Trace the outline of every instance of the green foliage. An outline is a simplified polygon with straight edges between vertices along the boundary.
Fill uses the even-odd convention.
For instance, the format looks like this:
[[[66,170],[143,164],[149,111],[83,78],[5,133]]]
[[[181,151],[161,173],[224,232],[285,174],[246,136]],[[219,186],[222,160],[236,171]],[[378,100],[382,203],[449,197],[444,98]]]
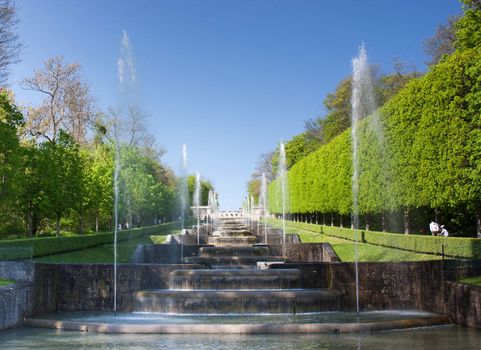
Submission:
[[[481,2],[478,0],[461,0],[463,3],[464,14],[456,24],[456,40],[455,45],[458,50],[464,50],[479,47],[481,43]]]
[[[201,206],[205,206],[208,205],[208,195],[210,190],[213,190],[213,186],[209,181],[205,180],[201,180]],[[190,206],[193,205],[193,198],[195,190],[196,176],[194,175],[189,175],[187,180],[189,196],[190,204]]]
[[[261,180],[257,178],[253,178],[247,183],[247,187],[248,195],[253,197],[255,203],[259,203],[260,192],[261,184]]]
[[[351,229],[289,221],[288,226],[302,230],[311,231],[315,233],[352,241],[356,240],[356,234],[358,242],[379,246],[403,250],[425,254],[441,255],[443,250],[446,256],[458,258],[477,259],[481,259],[481,240],[475,238],[453,237],[446,237],[419,235],[408,235],[382,232],[351,230]],[[277,223],[280,221],[274,220],[270,220],[271,223]]]
[[[323,120],[322,131],[323,131],[322,142],[327,143],[350,127],[351,123],[351,101],[352,79],[350,76],[349,78],[343,79],[338,85],[333,93],[328,94],[324,101],[324,105],[328,113]]]
[[[0,221],[6,229],[11,229],[18,230],[19,212],[16,208],[21,189],[20,184],[21,175],[20,173],[22,161],[22,155],[17,134],[17,130],[23,123],[23,116],[14,104],[10,102],[10,99],[6,91],[0,91],[0,187]],[[2,230],[0,225],[0,235]]]
[[[15,281],[6,279],[0,278],[0,287],[5,286],[7,286],[15,283]]]
[[[90,264],[94,263],[99,264],[101,263],[110,264],[114,261],[114,248],[113,244],[105,244],[90,248],[45,256],[40,257],[36,259],[36,262],[47,263],[80,264]],[[137,246],[141,244],[160,244],[164,242],[166,238],[166,235],[170,233],[170,231],[161,232],[162,235],[148,235],[126,241],[119,242],[117,246],[117,263],[130,263],[130,260]]]
[[[476,277],[471,277],[465,278],[460,280],[460,282],[471,285],[480,286],[481,288],[481,276],[474,276]]]
[[[99,233],[91,235],[78,235],[67,237],[40,237],[0,241],[0,260],[13,259],[18,258],[18,255],[21,250],[10,250],[1,248],[27,248],[32,249],[33,258],[37,258],[43,256],[85,249],[105,244],[112,244],[114,237],[112,232],[107,233]],[[125,241],[148,235],[153,235],[169,231],[178,228],[179,224],[176,222],[127,230],[118,231],[118,242]]]
[[[412,80],[377,112],[362,120],[359,125],[359,208],[361,214],[378,215],[387,211],[401,211],[405,208],[423,208],[440,209],[446,212],[467,208],[479,211],[481,207],[481,75],[481,48],[456,52],[431,69],[426,75]],[[288,180],[292,213],[335,213],[345,215],[352,213],[351,187],[352,167],[350,133],[349,129],[295,164],[289,171]],[[273,189],[277,181],[270,185],[270,212],[279,213],[279,197]]]

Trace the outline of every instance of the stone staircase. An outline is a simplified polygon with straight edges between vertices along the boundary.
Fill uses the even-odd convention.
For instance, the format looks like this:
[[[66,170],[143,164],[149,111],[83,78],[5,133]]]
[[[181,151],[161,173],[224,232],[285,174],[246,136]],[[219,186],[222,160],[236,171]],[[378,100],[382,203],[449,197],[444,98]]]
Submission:
[[[138,312],[146,312],[184,314],[254,314],[262,313],[285,314],[331,311],[339,309],[339,292],[328,289],[301,289],[301,271],[296,269],[257,269],[258,262],[284,262],[283,256],[272,256],[267,245],[256,245],[257,238],[239,218],[230,218],[219,221],[213,235],[208,237],[208,243],[212,245],[200,247],[198,256],[185,258],[184,262],[204,265],[206,269],[174,270],[169,275],[169,289],[145,290],[136,292],[134,296],[134,310]]]

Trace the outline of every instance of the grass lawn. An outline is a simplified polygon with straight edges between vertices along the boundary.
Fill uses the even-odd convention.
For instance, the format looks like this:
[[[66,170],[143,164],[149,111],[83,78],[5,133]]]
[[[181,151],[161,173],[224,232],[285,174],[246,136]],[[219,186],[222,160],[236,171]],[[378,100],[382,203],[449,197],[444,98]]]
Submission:
[[[45,256],[38,258],[34,261],[45,263],[62,263],[73,264],[77,263],[81,264],[94,263],[112,263],[114,258],[114,249],[113,244],[105,244],[103,245],[83,250],[73,251],[64,253]],[[140,238],[128,241],[119,242],[117,246],[117,261],[120,263],[129,263],[130,259],[138,244],[160,244],[165,241],[167,234],[163,235],[156,235],[140,237]]]
[[[6,279],[0,278],[0,287],[2,286],[6,286],[14,283],[16,281]]]
[[[429,254],[424,254],[390,248],[364,243],[358,243],[359,261],[367,262],[398,261],[411,261],[430,260],[441,259],[441,256]],[[289,228],[287,233],[297,233],[303,243],[318,243],[323,242],[330,243],[336,253],[343,262],[353,262],[355,259],[355,243],[351,241],[325,235],[310,231]]]
[[[478,286],[480,286],[481,288],[481,276],[475,276],[477,277],[472,277],[461,279],[460,282],[467,284]]]

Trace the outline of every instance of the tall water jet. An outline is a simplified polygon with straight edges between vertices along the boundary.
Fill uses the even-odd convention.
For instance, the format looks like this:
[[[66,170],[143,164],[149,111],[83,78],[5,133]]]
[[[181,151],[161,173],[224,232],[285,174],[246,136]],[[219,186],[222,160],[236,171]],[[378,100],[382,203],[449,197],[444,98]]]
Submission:
[[[180,180],[180,190],[181,218],[181,227],[183,231],[185,228],[185,219],[188,199],[188,195],[187,172],[187,148],[186,144],[183,144],[182,151],[182,158]]]
[[[358,201],[359,185],[359,158],[358,151],[359,147],[358,128],[358,124],[360,120],[375,110],[375,102],[370,67],[368,63],[368,59],[364,44],[359,47],[359,53],[357,57],[352,60],[352,90],[351,105],[352,109],[351,120],[352,156],[353,168],[352,185],[353,205],[352,209],[353,213],[352,226],[354,230],[355,244],[355,269],[356,291],[356,306],[357,312],[359,315],[359,285],[358,262],[358,232],[360,228],[359,221],[359,205]]]
[[[114,115],[114,130],[115,148],[114,171],[114,240],[113,283],[114,287],[113,308],[115,315],[117,311],[117,247],[119,223],[119,188],[121,164],[120,144],[121,142],[120,130],[121,126],[120,116],[124,112],[122,104],[128,103],[127,105],[135,103],[135,88],[136,76],[132,46],[125,29],[122,34],[120,55],[117,63],[120,98],[121,103],[119,107],[119,112]]]
[[[208,195],[208,210],[207,223],[209,228],[209,224],[212,225],[213,225],[212,219],[212,215],[214,211],[214,192],[211,190],[209,190]]]
[[[286,242],[286,212],[288,208],[288,202],[287,204],[288,199],[287,194],[288,189],[287,178],[287,172],[286,157],[284,144],[282,141],[280,144],[279,156],[278,177],[280,183],[280,187],[282,206],[282,222],[283,240],[283,244],[287,243]]]
[[[194,198],[193,203],[194,201],[194,207],[196,208],[197,224],[197,244],[200,245],[200,208],[201,198],[200,200],[201,194],[201,179],[200,174],[197,170],[196,175],[196,180],[195,185]]]
[[[115,148],[114,171],[114,243],[113,241],[114,249],[114,301],[113,310],[116,315],[117,309],[117,248],[118,226],[118,210],[119,188],[120,159],[120,151],[118,131],[118,121],[117,118],[114,122],[114,132]]]
[[[264,232],[265,238],[264,243],[267,244],[267,179],[265,173],[262,173],[261,187],[260,194],[260,202],[264,224]]]
[[[255,211],[254,206],[255,208],[255,202],[254,197],[252,194],[250,197],[250,204],[251,202],[250,210],[251,224],[251,228],[253,231],[255,224],[255,217],[254,215]]]

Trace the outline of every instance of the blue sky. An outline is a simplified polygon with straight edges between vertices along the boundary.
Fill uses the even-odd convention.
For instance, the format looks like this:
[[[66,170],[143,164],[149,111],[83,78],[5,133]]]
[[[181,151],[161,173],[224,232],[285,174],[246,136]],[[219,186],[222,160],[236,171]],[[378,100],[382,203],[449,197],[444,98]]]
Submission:
[[[305,120],[324,114],[322,102],[327,93],[331,92],[339,81],[350,74],[350,63],[362,41],[366,44],[370,61],[379,65],[383,71],[390,71],[395,58],[413,65],[424,72],[427,59],[422,49],[422,41],[433,34],[438,25],[445,22],[449,15],[461,13],[460,3],[455,0],[362,0],[331,1],[315,0],[138,0],[134,1],[104,0],[17,0],[20,18],[19,33],[26,46],[22,62],[12,68],[11,86],[20,102],[35,102],[39,97],[20,89],[19,82],[49,57],[63,55],[67,61],[81,63],[83,77],[87,80],[100,108],[104,110],[119,103],[119,85],[117,79],[117,65],[123,28],[127,31],[133,46],[137,75],[137,91],[139,104],[150,113],[148,128],[167,151],[163,161],[177,171],[180,166],[182,144],[187,143],[189,151],[189,172],[197,171],[214,183],[220,195],[220,206],[225,209],[239,208],[245,195],[246,185],[259,154],[272,150],[280,140],[286,140],[302,131]]]

